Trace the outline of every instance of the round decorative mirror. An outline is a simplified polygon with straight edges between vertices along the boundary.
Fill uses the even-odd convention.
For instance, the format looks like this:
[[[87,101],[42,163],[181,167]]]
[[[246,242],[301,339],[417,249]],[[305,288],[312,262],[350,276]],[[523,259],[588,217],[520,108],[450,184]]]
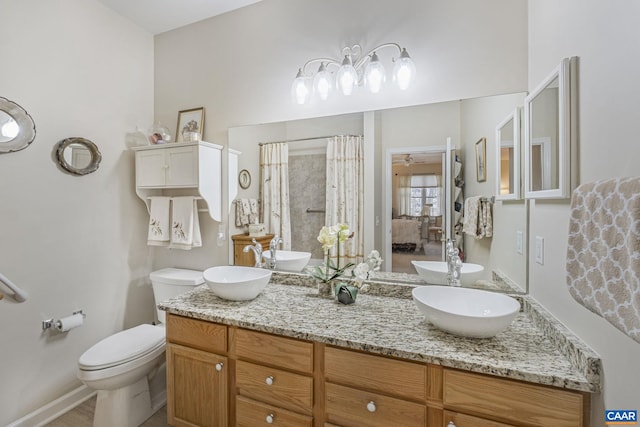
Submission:
[[[61,168],[70,173],[76,175],[85,175],[96,171],[102,158],[101,154],[96,144],[84,138],[79,137],[65,138],[57,144],[56,153],[56,159]]]
[[[36,133],[34,121],[28,113],[19,105],[5,98],[0,97],[0,153],[12,152],[21,150],[27,147],[35,138]]]

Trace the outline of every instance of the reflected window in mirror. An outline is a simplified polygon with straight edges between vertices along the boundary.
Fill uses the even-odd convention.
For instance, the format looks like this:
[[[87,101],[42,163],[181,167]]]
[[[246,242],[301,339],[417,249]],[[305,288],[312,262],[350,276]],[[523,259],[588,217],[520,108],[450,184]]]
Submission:
[[[525,98],[524,109],[525,135],[524,147],[525,155],[525,198],[536,198],[561,199],[570,197],[570,193],[572,186],[572,174],[576,173],[571,163],[572,149],[571,116],[575,111],[571,87],[571,64],[575,62],[575,58],[565,58],[543,82]]]
[[[521,195],[520,188],[520,108],[516,108],[513,112],[497,125],[496,130],[496,200],[515,200],[520,199]]]

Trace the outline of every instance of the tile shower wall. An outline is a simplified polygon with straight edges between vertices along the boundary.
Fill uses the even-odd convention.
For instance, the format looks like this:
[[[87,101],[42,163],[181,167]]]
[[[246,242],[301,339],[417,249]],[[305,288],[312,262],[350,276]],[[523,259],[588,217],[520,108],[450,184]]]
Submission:
[[[290,154],[289,161],[289,194],[294,195],[290,199],[290,208],[292,243],[291,248],[297,251],[310,251],[313,259],[322,259],[323,255],[322,250],[317,238],[320,228],[324,225],[325,213],[306,213],[307,208],[314,210],[325,210],[326,154],[312,154],[300,155]]]

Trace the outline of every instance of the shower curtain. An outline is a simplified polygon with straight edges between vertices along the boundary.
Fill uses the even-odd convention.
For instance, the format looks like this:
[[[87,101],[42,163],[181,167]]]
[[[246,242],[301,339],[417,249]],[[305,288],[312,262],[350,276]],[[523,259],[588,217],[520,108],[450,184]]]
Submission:
[[[363,214],[363,136],[336,136],[328,140],[326,164],[326,205],[325,224],[329,226],[344,222],[354,234],[352,238],[343,243],[340,250],[340,259],[336,261],[338,266],[342,266],[349,262],[356,263],[363,262],[364,242],[363,231],[364,227]],[[334,252],[331,257],[336,257],[338,253]]]
[[[291,250],[291,233],[289,199],[288,158],[288,145],[284,143],[274,143],[260,146],[260,169],[261,177],[260,182],[261,208],[263,221],[268,232],[279,235],[282,240],[282,250]]]

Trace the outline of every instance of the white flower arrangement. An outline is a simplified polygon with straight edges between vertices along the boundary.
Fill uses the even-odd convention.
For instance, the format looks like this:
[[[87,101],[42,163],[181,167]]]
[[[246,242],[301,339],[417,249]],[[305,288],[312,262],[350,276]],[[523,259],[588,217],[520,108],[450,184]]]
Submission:
[[[363,282],[369,279],[372,272],[379,271],[383,260],[377,250],[372,250],[367,257],[365,261],[359,264],[352,270],[352,274],[354,285],[358,288],[362,290],[366,290],[369,286]]]
[[[317,238],[321,244],[326,256],[325,262],[321,265],[314,268],[310,273],[313,277],[323,282],[328,283],[342,276],[346,270],[354,265],[353,263],[348,263],[340,268],[340,244],[354,235],[349,229],[347,224],[340,223],[333,226],[323,226]],[[331,260],[331,249],[337,245],[337,264]]]

